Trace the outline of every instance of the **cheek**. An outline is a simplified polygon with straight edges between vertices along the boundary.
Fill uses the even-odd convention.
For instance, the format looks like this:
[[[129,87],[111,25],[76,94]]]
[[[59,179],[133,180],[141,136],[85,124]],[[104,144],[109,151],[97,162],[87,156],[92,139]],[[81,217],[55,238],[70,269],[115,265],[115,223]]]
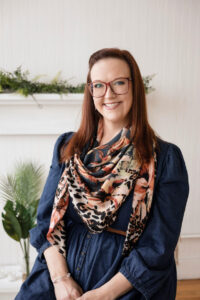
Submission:
[[[127,110],[130,111],[130,108],[131,110],[133,99],[132,101],[132,96],[131,94],[127,100]]]
[[[99,110],[101,107],[101,101],[97,100],[94,100],[94,106],[96,110]]]

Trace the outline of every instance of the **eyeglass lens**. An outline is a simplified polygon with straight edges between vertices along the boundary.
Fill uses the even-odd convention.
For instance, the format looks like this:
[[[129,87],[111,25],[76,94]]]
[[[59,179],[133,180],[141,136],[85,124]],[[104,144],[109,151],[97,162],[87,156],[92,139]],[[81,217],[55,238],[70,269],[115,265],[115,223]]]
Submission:
[[[117,79],[111,82],[110,83],[111,88],[114,93],[117,94],[124,94],[128,92],[128,84],[129,80],[126,78],[119,78],[121,79]],[[105,95],[106,91],[106,85],[104,82],[98,81],[94,81],[96,82],[91,83],[90,90],[91,88],[91,92],[94,97],[101,97]]]

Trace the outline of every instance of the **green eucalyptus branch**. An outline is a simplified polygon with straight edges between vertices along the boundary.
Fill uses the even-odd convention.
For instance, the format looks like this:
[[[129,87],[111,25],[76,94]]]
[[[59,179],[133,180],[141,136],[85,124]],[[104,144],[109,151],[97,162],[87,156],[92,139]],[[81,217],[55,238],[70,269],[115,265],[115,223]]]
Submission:
[[[21,67],[20,65],[13,73],[5,71],[0,70],[0,93],[18,93],[24,96],[32,95],[36,93],[55,93],[59,94],[76,93],[84,93],[85,83],[81,83],[75,86],[69,83],[65,80],[59,80],[61,73],[62,72],[58,72],[58,73],[52,81],[48,83],[44,82],[39,82],[38,79],[45,75],[36,76],[33,80],[28,78],[29,74],[29,71],[22,72]],[[152,78],[156,75],[154,74],[143,77],[143,79],[145,90],[146,95],[155,89],[151,85]]]

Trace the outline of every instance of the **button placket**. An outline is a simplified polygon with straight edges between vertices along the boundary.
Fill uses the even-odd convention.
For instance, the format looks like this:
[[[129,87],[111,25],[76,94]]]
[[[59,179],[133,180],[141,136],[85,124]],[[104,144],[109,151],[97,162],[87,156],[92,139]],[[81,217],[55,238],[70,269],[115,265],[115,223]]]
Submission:
[[[81,270],[84,262],[85,256],[86,256],[89,245],[92,239],[92,234],[89,233],[88,232],[84,241],[84,244],[80,253],[80,255],[76,269],[76,278],[78,279],[80,275]]]

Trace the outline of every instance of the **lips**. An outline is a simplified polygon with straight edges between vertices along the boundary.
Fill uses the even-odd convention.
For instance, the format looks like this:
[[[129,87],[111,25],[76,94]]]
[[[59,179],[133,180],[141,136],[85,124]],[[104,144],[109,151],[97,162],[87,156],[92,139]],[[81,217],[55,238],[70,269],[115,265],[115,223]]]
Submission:
[[[103,106],[108,110],[112,110],[116,108],[120,105],[121,102],[116,102],[112,103],[104,103]]]

